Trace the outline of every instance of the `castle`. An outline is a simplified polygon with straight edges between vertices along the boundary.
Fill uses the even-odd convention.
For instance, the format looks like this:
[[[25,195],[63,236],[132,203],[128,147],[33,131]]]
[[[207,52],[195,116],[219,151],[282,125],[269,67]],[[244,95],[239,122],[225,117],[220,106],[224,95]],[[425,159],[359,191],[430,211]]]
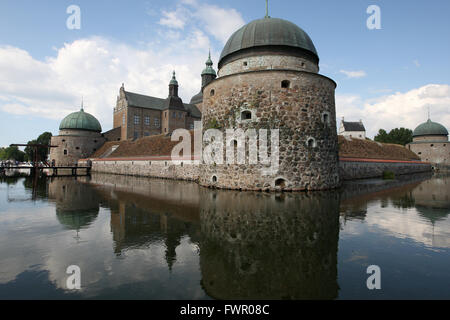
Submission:
[[[184,104],[178,96],[178,83],[174,75],[169,84],[169,98],[161,99],[127,92],[122,85],[114,113],[114,129],[101,135],[98,127],[84,126],[88,122],[74,119],[88,116],[83,110],[69,116],[61,123],[60,134],[51,141],[62,148],[55,148],[50,156],[59,165],[67,159],[73,160],[88,157],[99,147],[94,143],[134,139],[157,134],[168,135],[178,128],[192,129],[194,121],[202,119],[203,133],[212,126],[225,133],[226,129],[257,130],[279,130],[279,170],[270,174],[260,174],[266,168],[264,163],[250,164],[248,151],[245,155],[247,164],[199,164],[197,181],[203,186],[244,190],[282,189],[287,190],[315,190],[332,189],[340,185],[335,107],[335,82],[319,73],[319,57],[312,41],[306,32],[291,22],[267,16],[251,22],[236,31],[227,42],[220,56],[217,76],[209,56],[202,74],[202,87],[200,93],[193,97],[190,104]],[[203,140],[203,148],[208,148],[208,142]],[[76,145],[85,141],[86,147]],[[251,141],[244,141],[247,148]],[[270,149],[269,155],[276,150]]]

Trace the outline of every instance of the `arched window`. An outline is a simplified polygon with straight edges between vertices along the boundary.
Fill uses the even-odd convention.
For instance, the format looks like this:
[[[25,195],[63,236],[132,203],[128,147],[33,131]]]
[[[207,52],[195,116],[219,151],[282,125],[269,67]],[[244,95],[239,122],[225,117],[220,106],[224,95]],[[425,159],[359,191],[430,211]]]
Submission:
[[[212,178],[212,182],[215,183],[216,183],[218,179],[217,180],[217,176],[214,175]]]
[[[214,96],[215,95],[215,91],[213,88],[210,92],[210,96]]]
[[[290,86],[290,81],[288,80],[283,80],[281,83],[281,87],[284,88],[289,88]]]
[[[252,114],[251,112],[247,110],[248,111],[245,111],[241,112],[241,120],[251,120],[252,118]]]

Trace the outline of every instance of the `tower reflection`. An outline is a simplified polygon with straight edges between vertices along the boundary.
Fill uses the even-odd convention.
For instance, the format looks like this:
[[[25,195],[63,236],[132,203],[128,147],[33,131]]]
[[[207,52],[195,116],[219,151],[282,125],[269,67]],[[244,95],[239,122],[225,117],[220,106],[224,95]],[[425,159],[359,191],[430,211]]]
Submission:
[[[339,227],[339,195],[335,192],[304,194],[286,194],[278,195],[258,193],[244,193],[229,191],[203,192],[201,211],[202,239],[200,243],[200,262],[203,278],[202,285],[209,295],[221,299],[331,299],[336,297],[338,292],[337,275],[337,250]]]

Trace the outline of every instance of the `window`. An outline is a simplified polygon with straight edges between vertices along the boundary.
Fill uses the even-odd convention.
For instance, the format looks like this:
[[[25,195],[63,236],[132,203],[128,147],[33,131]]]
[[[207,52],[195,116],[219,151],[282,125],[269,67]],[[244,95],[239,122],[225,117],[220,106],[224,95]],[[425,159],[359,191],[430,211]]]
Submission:
[[[134,132],[134,139],[137,139],[139,137],[139,133],[138,132]]]
[[[134,124],[137,125],[140,123],[140,116],[136,115],[134,117]]]
[[[243,111],[241,114],[241,120],[250,120],[252,119],[252,115],[250,111]]]
[[[317,147],[316,146],[316,142],[314,138],[308,138],[307,142],[307,146],[311,148]]]
[[[328,112],[324,112],[322,115],[322,122],[326,125],[330,124],[330,117]]]
[[[154,122],[155,127],[159,128],[160,126],[160,121],[157,117],[156,119],[155,117]]]
[[[67,140],[63,139],[62,142],[65,142]]]
[[[76,150],[79,150],[80,148],[81,147],[76,147]]]
[[[243,66],[248,66],[248,64],[246,60],[244,63],[243,61]]]
[[[64,150],[64,155],[67,155],[68,154],[67,150]]]
[[[217,176],[213,176],[212,178],[212,182],[215,183],[216,183],[218,179],[217,180]]]
[[[122,119],[122,124],[125,125],[126,123],[126,117],[124,113]]]
[[[165,118],[167,118],[167,110],[165,113]]]
[[[194,125],[192,122],[190,125],[190,130],[193,130],[194,129]]]
[[[281,87],[284,88],[289,88],[290,86],[290,81],[286,80],[285,80],[281,82]]]
[[[182,119],[183,115],[181,111],[179,114],[179,118]]]
[[[434,144],[429,145],[432,147],[434,147]]]
[[[215,91],[213,88],[210,92],[210,96],[214,96],[215,95]]]
[[[150,125],[150,118],[151,117],[147,116],[145,118],[145,125],[148,126]]]
[[[172,117],[172,118],[176,119],[176,112],[173,112]]]

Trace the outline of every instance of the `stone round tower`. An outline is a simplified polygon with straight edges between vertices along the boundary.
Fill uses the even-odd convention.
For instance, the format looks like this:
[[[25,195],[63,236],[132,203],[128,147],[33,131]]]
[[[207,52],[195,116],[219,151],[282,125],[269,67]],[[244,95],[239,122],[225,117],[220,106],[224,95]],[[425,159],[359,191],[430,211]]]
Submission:
[[[203,89],[203,132],[211,128],[219,129],[225,133],[226,129],[259,130],[263,129],[270,130],[279,129],[279,169],[266,175],[262,173],[267,166],[261,163],[249,164],[249,139],[246,140],[246,164],[202,164],[199,180],[201,185],[212,187],[248,190],[318,190],[331,189],[339,186],[338,147],[335,110],[335,94],[336,82],[319,74],[319,58],[311,38],[300,28],[287,20],[267,17],[249,23],[234,33],[224,47],[218,65],[218,77]],[[223,149],[237,147],[237,142],[228,140],[229,145]],[[269,145],[269,155],[276,150]],[[204,149],[208,146],[208,142],[203,142]]]
[[[77,164],[78,160],[86,158],[90,156],[102,146],[107,141],[101,133],[102,129],[98,120],[92,115],[84,111],[83,106],[82,106],[80,111],[72,113],[63,119],[59,128],[59,136],[53,136],[51,140],[51,145],[57,146],[57,148],[52,148],[50,152],[50,161],[55,162],[56,166],[72,166]]]

